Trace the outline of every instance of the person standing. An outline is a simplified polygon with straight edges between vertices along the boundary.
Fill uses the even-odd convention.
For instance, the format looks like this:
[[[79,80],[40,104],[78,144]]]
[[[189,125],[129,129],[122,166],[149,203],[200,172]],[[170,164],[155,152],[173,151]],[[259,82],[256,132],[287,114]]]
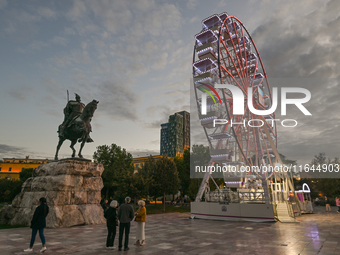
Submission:
[[[105,214],[105,211],[109,208],[110,204],[109,206],[109,202],[106,198],[102,204],[102,208],[103,208]]]
[[[118,250],[121,251],[122,249],[122,243],[124,231],[125,231],[124,250],[125,251],[129,250],[128,244],[129,242],[130,224],[134,217],[134,214],[132,206],[128,204],[132,201],[130,197],[126,197],[125,199],[125,203],[120,206],[118,212],[119,228],[119,245]]]
[[[40,252],[45,252],[47,248],[46,247],[44,233],[44,228],[46,228],[46,216],[47,216],[49,212],[49,208],[46,203],[46,198],[43,197],[39,199],[39,204],[40,204],[36,209],[34,213],[33,218],[31,222],[32,233],[31,237],[30,246],[29,248],[24,250],[24,252],[31,252],[33,251],[33,247],[35,240],[36,235],[39,230],[39,235],[43,246]]]
[[[336,197],[336,206],[338,207],[338,211],[336,212],[340,213],[340,201],[339,197]]]
[[[116,200],[112,200],[110,204],[110,207],[106,210],[105,211],[104,216],[107,220],[107,226],[108,232],[106,244],[106,248],[109,249],[114,249],[114,241],[116,234],[116,226],[118,225],[117,216],[117,212],[116,208],[118,204]]]
[[[327,197],[326,195],[325,198],[325,202],[326,208],[326,212],[329,211],[330,212],[331,211],[330,202],[328,198]]]
[[[146,213],[145,203],[143,200],[139,200],[141,201],[138,201],[139,208],[135,213],[137,225],[136,236],[137,241],[136,241],[135,245],[139,245],[141,246],[145,245],[145,231]]]
[[[319,206],[320,202],[319,198],[317,197],[315,200],[315,205],[318,206]]]

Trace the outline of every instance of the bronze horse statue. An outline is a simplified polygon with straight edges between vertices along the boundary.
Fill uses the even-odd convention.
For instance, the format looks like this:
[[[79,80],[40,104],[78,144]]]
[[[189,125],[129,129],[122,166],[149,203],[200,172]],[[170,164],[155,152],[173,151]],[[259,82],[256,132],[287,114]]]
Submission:
[[[81,142],[80,150],[78,154],[79,158],[83,158],[81,153],[84,146],[85,142],[94,142],[90,137],[91,127],[90,121],[91,122],[94,112],[97,108],[98,101],[94,100],[87,104],[81,114],[77,117],[68,125],[66,127],[62,127],[62,123],[58,128],[58,132],[59,140],[57,147],[55,156],[55,160],[58,160],[58,153],[60,148],[65,140],[70,140],[71,142],[70,148],[73,150],[72,157],[75,157],[76,151],[73,146],[78,142],[76,141]],[[63,134],[61,136],[61,129],[63,128]]]

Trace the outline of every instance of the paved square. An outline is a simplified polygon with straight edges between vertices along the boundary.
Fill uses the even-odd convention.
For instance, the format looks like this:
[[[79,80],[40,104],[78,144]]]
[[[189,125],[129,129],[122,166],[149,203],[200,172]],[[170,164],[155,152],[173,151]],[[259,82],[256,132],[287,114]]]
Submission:
[[[189,219],[190,213],[175,213],[152,215],[147,216],[146,231],[146,245],[142,247],[133,245],[135,238],[136,225],[133,221],[131,229],[129,251],[106,250],[105,247],[107,230],[105,225],[81,226],[58,229],[45,229],[45,233],[47,248],[46,254],[122,254],[158,254],[162,255],[171,254],[197,254],[218,255],[227,254],[240,255],[244,254],[273,255],[279,254],[290,255],[312,255],[316,254],[323,255],[340,254],[340,215],[333,206],[332,212],[325,213],[325,207],[317,207],[314,214],[297,217],[298,223],[262,223],[217,221],[197,219],[193,220]],[[0,230],[0,255],[15,254],[38,254],[41,247],[40,237],[37,235],[33,253],[26,253],[22,251],[29,246],[31,231],[30,227]],[[118,246],[118,227],[114,246]]]

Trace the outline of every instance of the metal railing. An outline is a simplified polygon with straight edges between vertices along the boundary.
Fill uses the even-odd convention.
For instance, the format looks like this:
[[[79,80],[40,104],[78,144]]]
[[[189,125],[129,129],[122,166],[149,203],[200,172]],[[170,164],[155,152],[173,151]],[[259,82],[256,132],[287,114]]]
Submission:
[[[229,203],[265,203],[265,196],[264,192],[251,191],[245,192],[235,192],[228,190],[222,190],[220,191],[210,191],[205,193],[205,201],[208,202]]]

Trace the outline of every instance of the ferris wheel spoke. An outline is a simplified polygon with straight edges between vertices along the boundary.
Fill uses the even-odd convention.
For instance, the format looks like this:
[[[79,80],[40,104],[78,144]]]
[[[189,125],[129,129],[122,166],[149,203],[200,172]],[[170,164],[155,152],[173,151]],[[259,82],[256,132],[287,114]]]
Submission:
[[[240,78],[240,82],[241,80],[243,87],[243,91],[245,87],[245,84],[243,82],[242,77],[239,72],[239,71],[236,66],[234,59],[231,54],[229,50],[228,49],[228,48],[223,40],[221,40],[222,44],[224,47],[229,56],[228,58],[230,59],[234,67],[231,71],[235,70],[236,72],[235,76],[236,75]],[[233,72],[229,72],[226,67],[225,70],[236,82],[236,80],[234,76],[235,75],[231,73]],[[239,85],[238,81],[237,84]],[[231,66],[230,64],[229,66]]]

